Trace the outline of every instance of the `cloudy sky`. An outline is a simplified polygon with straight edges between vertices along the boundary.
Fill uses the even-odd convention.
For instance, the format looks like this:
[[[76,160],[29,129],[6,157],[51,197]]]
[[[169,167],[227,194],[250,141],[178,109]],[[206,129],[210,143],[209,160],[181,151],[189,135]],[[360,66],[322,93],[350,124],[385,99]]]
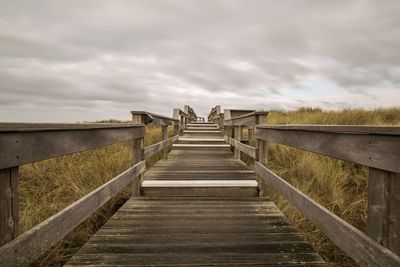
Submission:
[[[109,118],[130,119],[130,110],[145,110],[170,116],[173,109],[189,103],[199,115],[206,115],[212,106],[219,104],[224,108],[281,109],[292,109],[304,106],[318,106],[326,109],[389,107],[398,105],[400,100],[400,0],[366,1],[338,0],[334,1],[304,0],[289,1],[243,0],[210,1],[206,0],[131,1],[40,1],[0,0],[0,121],[56,122],[90,121]]]

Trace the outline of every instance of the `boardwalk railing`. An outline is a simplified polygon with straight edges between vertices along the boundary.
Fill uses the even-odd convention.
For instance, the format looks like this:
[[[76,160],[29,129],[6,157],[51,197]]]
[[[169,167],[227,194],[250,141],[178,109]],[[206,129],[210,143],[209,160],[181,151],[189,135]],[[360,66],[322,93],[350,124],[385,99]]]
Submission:
[[[163,158],[167,157],[168,148],[178,139],[178,134],[182,128],[186,127],[188,115],[179,110],[180,114],[179,118],[170,118],[147,112],[139,111],[132,111],[133,123],[119,123],[107,124],[103,123],[49,124],[6,123],[0,124],[0,246],[0,266],[27,266],[43,254],[113,197],[126,187],[132,184],[132,195],[140,195],[142,176],[145,171],[145,159],[155,153],[163,151]],[[19,197],[18,193],[19,175],[19,166],[25,164],[122,142],[129,140],[133,140],[132,150],[133,154],[132,166],[106,183],[54,215],[18,236],[19,214]],[[145,125],[162,126],[163,141],[148,147],[144,147]],[[167,126],[174,126],[174,137],[168,138]],[[193,110],[189,106],[187,110]]]
[[[226,119],[229,110],[224,110],[225,118],[224,123],[226,130],[225,141],[234,148],[235,159],[240,159],[240,153],[244,153],[256,160],[255,168],[258,178],[260,194],[263,194],[265,186],[270,186],[282,195],[331,240],[350,257],[362,266],[400,266],[400,195],[400,127],[353,126],[279,125],[267,125],[268,112],[262,111],[256,111],[243,115],[237,115]],[[364,165],[369,167],[368,203],[368,236],[340,218],[322,206],[300,191],[266,167],[267,161],[267,142],[272,142],[297,148],[327,156]],[[249,129],[249,141],[253,136],[252,130],[255,126],[256,147],[247,145],[240,141],[244,127]],[[210,115],[216,111],[212,110]]]

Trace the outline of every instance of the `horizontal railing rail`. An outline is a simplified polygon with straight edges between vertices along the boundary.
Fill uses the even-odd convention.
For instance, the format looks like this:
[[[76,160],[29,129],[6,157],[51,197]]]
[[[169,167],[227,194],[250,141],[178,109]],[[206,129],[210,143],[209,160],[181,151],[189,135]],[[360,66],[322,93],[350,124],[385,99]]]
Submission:
[[[190,107],[184,106],[189,110],[189,114],[179,109],[174,109],[173,118],[168,117],[144,111],[132,111],[132,123],[76,123],[72,124],[44,123],[0,123],[0,252],[1,266],[27,266],[37,259],[108,201],[129,185],[131,185],[132,195],[136,196],[140,194],[145,168],[145,159],[159,153],[163,153],[162,157],[166,158],[170,148],[178,139],[179,133],[185,128],[190,118],[197,119],[194,112]],[[66,208],[18,236],[19,212],[19,196],[18,192],[19,174],[19,166],[25,164],[74,153],[122,142],[133,139],[132,152],[132,158],[133,166],[128,169]],[[162,126],[162,141],[144,148],[145,126]],[[173,136],[168,139],[168,126],[173,126]]]
[[[157,143],[144,148],[144,157],[145,159],[159,152],[160,152],[169,147],[177,141],[179,136],[177,135],[174,136],[168,139]]]
[[[224,136],[225,141],[226,143],[231,145],[235,148],[237,149],[254,159],[256,159],[256,148],[249,145],[247,145],[236,140],[227,136]]]
[[[133,124],[104,124],[69,124],[65,125],[59,124],[50,124],[35,126],[31,124],[18,124],[18,126],[8,127],[4,124],[0,124],[0,169],[21,165],[50,158],[78,152],[108,145],[136,138],[140,138],[144,136],[144,129],[142,126]]]
[[[179,125],[179,120],[177,119],[171,118],[153,113],[148,112],[144,111],[131,111],[132,116],[134,124],[135,123],[143,123],[149,126],[162,126],[175,125]]]

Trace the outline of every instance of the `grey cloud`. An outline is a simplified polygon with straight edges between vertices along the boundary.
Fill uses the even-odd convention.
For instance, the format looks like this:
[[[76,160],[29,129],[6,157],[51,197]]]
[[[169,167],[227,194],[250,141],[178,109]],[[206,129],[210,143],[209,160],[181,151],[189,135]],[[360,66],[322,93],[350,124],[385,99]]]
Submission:
[[[313,0],[283,1],[255,0],[250,4],[243,0],[207,1],[176,1],[49,1],[0,0],[0,91],[1,95],[0,120],[21,120],[19,110],[27,107],[31,110],[48,110],[56,106],[73,120],[102,119],[106,112],[123,117],[129,116],[129,109],[148,109],[170,116],[172,108],[190,104],[201,114],[206,114],[211,106],[220,104],[226,107],[247,107],[287,109],[309,104],[335,108],[351,105],[352,101],[345,96],[339,101],[335,91],[314,103],[306,97],[308,86],[333,85],[348,92],[348,96],[373,96],[376,90],[399,90],[400,80],[400,16],[400,3],[394,0],[380,1],[319,1]],[[288,89],[304,93],[305,97],[298,103],[298,96],[289,96]],[[46,116],[33,112],[30,118],[54,120],[50,113]],[[382,106],[393,103],[391,99],[381,98]],[[15,112],[10,116],[10,106],[6,103],[15,103]]]

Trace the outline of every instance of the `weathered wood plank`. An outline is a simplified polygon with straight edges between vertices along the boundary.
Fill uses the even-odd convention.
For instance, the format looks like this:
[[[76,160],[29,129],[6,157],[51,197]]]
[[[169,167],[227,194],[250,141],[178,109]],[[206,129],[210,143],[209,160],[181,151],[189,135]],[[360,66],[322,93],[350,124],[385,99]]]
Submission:
[[[390,171],[400,173],[400,152],[400,136],[396,135],[368,134],[358,134],[323,132],[300,130],[285,130],[266,127],[256,127],[256,138],[269,141],[309,151],[343,160],[349,161],[371,167]]]
[[[15,238],[18,234],[19,216],[19,196],[18,192],[19,176],[19,167],[13,167],[1,170],[0,171],[0,246],[10,241]]]
[[[228,119],[225,119],[224,124],[226,126],[254,126],[256,123],[256,116],[262,115],[263,116],[268,116],[269,112],[265,111],[257,111],[246,114]]]
[[[258,127],[260,128],[282,130],[292,130],[307,131],[328,132],[337,133],[360,134],[372,134],[393,135],[400,135],[400,126],[386,126],[388,125],[383,126],[373,125],[375,126],[367,125],[318,125],[306,124],[308,125],[300,124],[292,124],[288,125],[263,125]]]
[[[229,144],[240,150],[242,152],[255,159],[256,157],[256,148],[253,147],[242,143],[238,141],[227,136],[225,136],[225,141]]]
[[[400,255],[400,205],[400,173],[393,173],[377,169],[371,168],[369,170],[368,193],[368,234],[375,240],[398,255]]]
[[[143,173],[145,169],[145,162],[141,161],[119,175],[61,211],[34,227],[0,248],[0,257],[3,263],[7,263],[10,266],[26,266],[33,261],[87,218],[94,212],[114,196],[122,189],[130,183],[139,175]]]
[[[362,266],[400,266],[400,257],[395,254],[388,249],[382,246],[357,229],[346,222],[313,200],[280,177],[258,162],[256,162],[255,168],[257,173],[264,179],[267,185],[271,186],[290,202],[294,206],[307,218],[315,224],[322,232],[350,257]]]
[[[79,129],[69,130],[71,129],[50,130],[38,131],[40,130],[13,132],[0,132],[0,164],[0,169],[8,168],[46,159],[100,147],[144,136],[144,126],[133,125],[128,127],[91,129]]]
[[[168,139],[152,145],[144,148],[144,157],[147,158],[161,151],[175,143],[178,140],[179,136],[177,135],[174,136]]]
[[[149,126],[162,126],[175,125],[179,125],[179,120],[156,114],[144,111],[131,111],[132,117],[132,119],[134,123],[138,123],[138,119],[142,123],[144,123]]]
[[[91,239],[67,264],[67,266],[78,264],[89,266],[98,264],[109,265],[121,265],[125,264],[143,266],[205,266],[225,264],[229,266],[256,265],[284,266],[294,264],[301,266],[312,266],[316,263],[323,265],[323,260],[314,251],[312,247],[288,222],[284,216],[273,203],[265,198],[215,197],[200,198],[196,197],[170,197],[166,198],[156,197],[143,197],[129,200]],[[141,205],[137,207],[139,201]],[[153,209],[158,206],[158,210]],[[118,254],[118,258],[113,256]]]
[[[45,131],[68,130],[80,130],[87,129],[85,130],[96,129],[101,129],[124,128],[129,128],[133,126],[139,126],[132,123],[12,123],[14,122],[6,123],[2,122],[0,125],[0,132],[21,132],[30,131],[28,132],[37,131]]]

